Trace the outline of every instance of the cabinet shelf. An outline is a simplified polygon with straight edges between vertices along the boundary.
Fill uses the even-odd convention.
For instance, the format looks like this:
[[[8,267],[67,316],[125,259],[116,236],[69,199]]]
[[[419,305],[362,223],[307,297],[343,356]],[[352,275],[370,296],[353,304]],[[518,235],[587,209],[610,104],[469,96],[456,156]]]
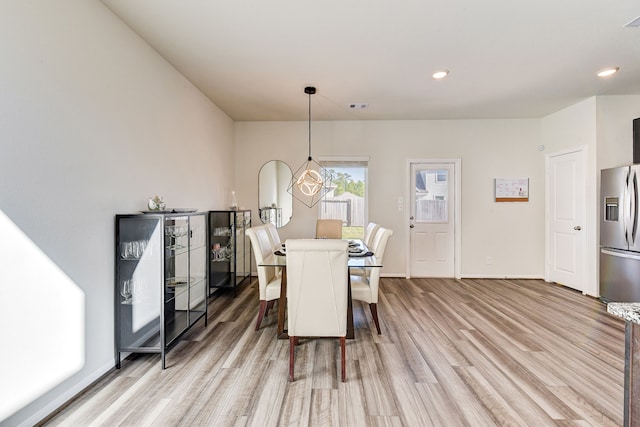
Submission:
[[[143,353],[161,353],[162,370],[165,366],[166,353],[179,337],[203,317],[206,327],[208,274],[206,222],[207,218],[205,213],[173,214],[116,215],[115,294],[115,308],[116,330],[115,334],[116,368],[120,367],[122,352]]]

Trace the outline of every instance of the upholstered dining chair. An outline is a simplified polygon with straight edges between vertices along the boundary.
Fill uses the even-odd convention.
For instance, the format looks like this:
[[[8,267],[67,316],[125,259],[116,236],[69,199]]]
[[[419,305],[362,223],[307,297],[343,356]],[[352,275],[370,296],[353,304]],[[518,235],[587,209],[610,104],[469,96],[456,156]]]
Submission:
[[[268,223],[264,225],[268,230],[271,241],[274,251],[280,249],[281,249],[281,243],[282,243],[278,232],[276,226],[272,223]]]
[[[342,239],[342,220],[336,219],[318,219],[316,225],[316,233],[315,237],[318,239]]]
[[[377,224],[372,222],[369,222],[364,231],[363,240],[362,240],[364,244],[368,247],[372,246],[373,240],[377,232],[380,227],[381,226]]]
[[[262,267],[258,265],[274,251],[269,232],[265,225],[248,228],[246,232],[250,239],[257,267],[259,287],[259,298],[260,302],[258,315],[255,330],[258,330],[265,315],[273,305],[275,300],[280,297],[281,277],[276,274],[275,267]]]
[[[375,237],[377,233],[380,228],[380,225],[375,223],[370,222],[365,228],[363,237],[362,241],[369,250],[373,252],[373,242]],[[371,270],[369,269],[357,267],[350,270],[350,274],[355,275],[364,276],[368,276]]]
[[[276,226],[272,223],[268,223],[264,225],[269,233],[269,235],[273,249],[273,251],[282,250],[282,243],[278,232]],[[277,277],[280,277],[282,273],[281,267],[275,267],[275,273]]]
[[[287,291],[288,331],[290,347],[290,359],[289,380],[293,382],[294,372],[295,348],[299,337],[339,337],[341,352],[341,373],[343,383],[346,378],[345,358],[346,346],[348,294],[348,244],[347,240],[290,239],[286,241],[287,253]]]
[[[378,334],[381,334],[377,310],[378,296],[380,273],[381,267],[367,269],[371,272],[367,275],[350,275],[351,285],[352,299],[362,301],[369,304],[371,312]],[[377,232],[371,247],[378,261],[382,262],[389,238],[393,235],[393,231],[382,227],[380,227]]]

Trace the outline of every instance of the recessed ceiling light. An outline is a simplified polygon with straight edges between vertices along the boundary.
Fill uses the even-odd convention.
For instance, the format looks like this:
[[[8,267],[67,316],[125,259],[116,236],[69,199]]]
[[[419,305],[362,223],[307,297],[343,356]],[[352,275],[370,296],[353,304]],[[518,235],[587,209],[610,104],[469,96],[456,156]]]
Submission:
[[[440,70],[435,72],[434,72],[432,76],[435,79],[441,79],[446,77],[449,73],[449,71],[447,70]]]
[[[601,70],[597,74],[597,76],[600,77],[605,77],[610,76],[614,74],[618,71],[619,71],[619,67],[612,67]]]

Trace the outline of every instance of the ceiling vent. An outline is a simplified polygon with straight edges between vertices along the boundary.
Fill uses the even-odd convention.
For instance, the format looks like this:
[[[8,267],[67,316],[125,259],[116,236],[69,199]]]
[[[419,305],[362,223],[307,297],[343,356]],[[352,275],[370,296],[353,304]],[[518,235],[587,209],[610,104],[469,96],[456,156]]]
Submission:
[[[628,23],[623,26],[625,27],[640,27],[640,16],[636,18]]]

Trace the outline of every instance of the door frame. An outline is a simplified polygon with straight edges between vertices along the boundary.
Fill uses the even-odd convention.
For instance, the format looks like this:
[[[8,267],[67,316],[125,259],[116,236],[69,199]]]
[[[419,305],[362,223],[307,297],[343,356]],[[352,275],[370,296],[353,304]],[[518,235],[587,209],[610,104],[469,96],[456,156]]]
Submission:
[[[411,250],[410,231],[409,227],[410,223],[409,219],[411,194],[411,170],[412,164],[439,164],[446,163],[453,164],[454,170],[454,238],[454,277],[461,280],[461,243],[462,239],[461,234],[461,158],[448,158],[442,159],[430,158],[428,159],[407,159],[406,164],[405,198],[406,202],[398,204],[405,216],[405,228],[406,278],[411,279]]]
[[[550,158],[576,153],[581,153],[585,178],[587,178],[588,154],[588,146],[579,146],[546,154],[545,157],[545,253],[544,280],[551,283],[550,276],[550,259],[552,239],[550,225],[550,202],[551,198],[550,181]],[[589,288],[587,279],[588,275],[588,254],[589,248],[587,235],[583,235],[584,243],[584,249],[582,252],[582,270],[580,274],[585,284],[583,288],[582,293],[586,295]],[[587,191],[585,191],[584,203],[582,207],[584,215],[584,226],[585,232],[589,230],[587,217],[588,195]]]

